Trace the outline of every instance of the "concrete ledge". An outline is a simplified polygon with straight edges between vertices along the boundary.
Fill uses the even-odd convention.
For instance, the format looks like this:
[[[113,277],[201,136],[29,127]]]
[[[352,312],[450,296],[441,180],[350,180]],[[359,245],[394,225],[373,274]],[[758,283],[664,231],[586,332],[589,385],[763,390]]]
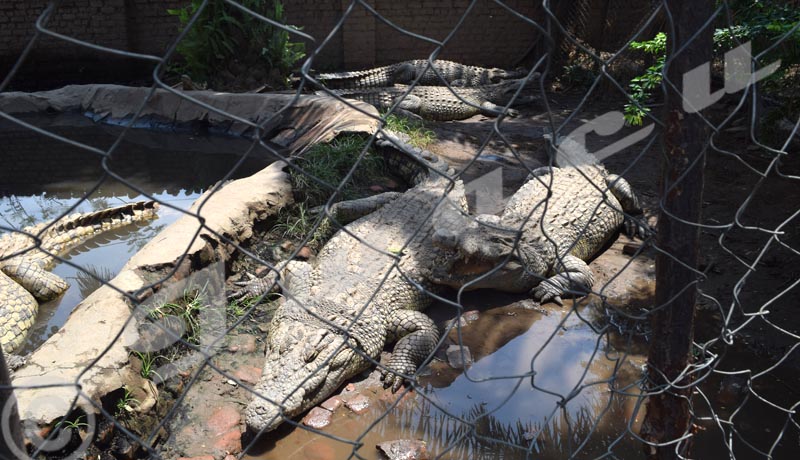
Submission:
[[[285,94],[223,93],[208,91],[188,91],[175,93],[167,90],[113,85],[71,85],[55,90],[31,93],[15,92],[0,93],[0,111],[13,115],[77,112],[89,116],[96,121],[127,126],[144,102],[144,107],[133,127],[151,129],[188,129],[196,123],[205,123],[213,133],[251,137],[257,133],[253,127],[210,110],[181,96],[187,96],[257,125],[265,124],[258,138],[270,141],[287,150],[287,155],[298,155],[308,146],[318,142],[327,142],[342,132],[374,132],[378,126],[378,112],[373,106],[359,102],[351,103],[363,113],[329,96]]]

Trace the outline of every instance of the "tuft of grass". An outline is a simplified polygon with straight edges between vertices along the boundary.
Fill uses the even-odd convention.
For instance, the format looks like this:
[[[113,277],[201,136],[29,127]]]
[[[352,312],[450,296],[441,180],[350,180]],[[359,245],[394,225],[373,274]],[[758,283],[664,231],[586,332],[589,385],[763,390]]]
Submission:
[[[367,139],[361,135],[345,134],[339,136],[329,143],[322,143],[314,145],[299,158],[295,164],[309,175],[292,170],[291,175],[292,183],[301,196],[298,202],[304,202],[311,208],[325,203],[334,190],[330,186],[337,187],[356,162],[359,156],[366,146]],[[359,162],[358,166],[350,180],[344,185],[339,195],[339,199],[352,199],[362,195],[364,188],[368,187],[375,178],[381,175],[384,169],[384,163],[382,157],[368,151],[364,158]],[[329,185],[325,186],[314,180],[311,176],[315,177]]]
[[[84,415],[81,415],[73,420],[63,419],[56,424],[56,428],[62,428],[70,429],[79,430],[83,428],[89,427],[88,423],[82,421]]]
[[[384,117],[385,123],[385,128],[394,131],[403,133],[409,136],[409,144],[415,147],[422,148],[426,148],[436,140],[436,135],[432,130],[425,128],[424,123],[418,120],[412,120],[392,114]]]
[[[277,221],[273,227],[273,231],[280,234],[282,238],[300,239],[306,236],[313,226],[314,218],[305,203],[300,203],[291,209],[285,208],[281,209],[278,214]]]
[[[123,387],[124,393],[122,397],[117,401],[116,406],[116,410],[115,417],[119,419],[125,417],[125,415],[134,411],[132,404],[139,404],[139,401],[133,397],[131,392],[127,387]]]
[[[158,377],[161,382],[163,379],[155,370],[157,367],[157,362],[162,356],[154,354],[150,352],[146,352],[134,351],[133,354],[140,359],[141,363],[141,369],[140,373],[143,378],[150,379],[154,375]]]
[[[168,302],[155,306],[148,312],[148,316],[155,321],[161,320],[166,318],[173,317],[180,319],[185,327],[185,331],[183,339],[192,344],[199,344],[199,335],[201,331],[200,322],[198,318],[201,312],[207,308],[204,302],[204,294],[202,289],[187,289],[183,294],[183,296],[175,302]]]
[[[226,312],[229,318],[234,321],[238,319],[247,313],[256,301],[258,299],[246,299],[244,300],[239,300],[228,303],[226,308]]]

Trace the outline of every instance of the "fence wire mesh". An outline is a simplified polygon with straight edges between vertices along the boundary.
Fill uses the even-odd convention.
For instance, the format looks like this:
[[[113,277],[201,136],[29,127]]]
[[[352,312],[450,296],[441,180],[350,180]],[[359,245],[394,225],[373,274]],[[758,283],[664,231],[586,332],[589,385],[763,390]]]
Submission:
[[[530,18],[505,2],[471,1],[441,41],[399,26],[370,1],[344,2],[337,25],[323,37],[284,25],[231,0],[223,2],[226,11],[268,23],[307,43],[309,54],[300,67],[298,86],[268,118],[250,118],[164,80],[179,45],[211,2],[205,0],[163,55],[141,54],[92,43],[53,31],[48,24],[63,2],[49,2],[36,22],[34,35],[0,85],[3,98],[33,50],[46,38],[155,65],[153,83],[131,117],[122,121],[107,148],[3,110],[0,118],[21,129],[79,149],[87,160],[101,162],[101,173],[85,192],[40,215],[50,221],[115,203],[95,198],[96,192],[112,183],[124,184],[128,196],[159,202],[161,210],[198,220],[192,244],[211,235],[231,249],[238,262],[208,256],[217,262],[197,261],[189,246],[174,264],[153,272],[144,287],[131,291],[108,281],[113,277],[39,245],[50,226],[21,231],[35,220],[18,199],[4,201],[2,232],[29,237],[28,246],[0,252],[0,268],[12,277],[10,261],[21,254],[44,253],[74,270],[86,293],[102,285],[127,298],[132,310],[125,322],[97,356],[81,356],[81,370],[66,382],[20,379],[31,361],[0,387],[20,394],[31,389],[72,388],[74,397],[61,406],[49,400],[25,404],[57,405],[54,430],[24,424],[28,446],[16,449],[12,433],[16,399],[4,400],[2,449],[13,457],[162,458],[207,454],[254,458],[375,458],[377,443],[402,439],[425,441],[431,458],[640,458],[658,446],[693,458],[787,458],[800,449],[797,382],[799,325],[793,311],[798,302],[798,180],[796,111],[762,124],[764,105],[777,113],[789,103],[763,94],[761,82],[778,51],[797,46],[799,22],[778,23],[769,42],[747,47],[736,10],[723,0],[704,23],[729,38],[707,66],[681,81],[631,80],[659,58],[630,48],[661,30],[674,37],[684,18],[671,9],[677,3],[655,0],[615,52],[594,49],[582,32],[605,11],[620,12],[622,2],[541,2],[539,16]],[[365,14],[435,50],[424,58],[449,92],[468,108],[482,106],[433,64],[476,11],[487,4],[499,6],[540,33],[523,60],[525,69],[512,97],[465,122],[424,122],[441,140],[421,149],[387,131],[419,87],[420,73],[379,116],[330,88],[333,82],[313,70],[316,58],[357,14]],[[166,197],[142,186],[130,171],[141,164],[118,151],[148,114],[148,102],[169,93],[215,118],[239,125],[247,142],[238,159],[208,184],[201,205],[188,209],[188,196]],[[355,160],[334,184],[274,142],[276,126],[311,90],[321,91],[378,122],[381,128],[351,152]],[[214,226],[212,201],[259,151],[287,162],[293,184],[312,184],[324,190],[323,211],[312,213],[299,201],[268,221],[248,244]],[[702,220],[691,222],[669,212],[667,205],[689,174],[661,179],[661,163],[671,160],[663,135],[676,126],[654,101],[671,89],[684,88],[684,110],[699,115],[709,134],[695,162],[684,169],[706,169]],[[673,305],[655,303],[655,258],[666,256],[695,273],[695,281],[670,291],[698,290],[694,324],[686,317],[684,339],[691,342],[690,360],[676,376],[664,371],[664,384],[648,378],[662,371],[645,366],[650,348],[679,346],[653,334],[652,317]],[[404,192],[391,191],[387,202],[409,202],[404,211],[373,224],[345,224],[337,204],[378,151],[398,151],[427,167]],[[689,425],[679,437],[655,442],[640,435],[647,399],[671,396],[688,399]],[[427,254],[431,238],[457,240],[479,224],[497,230],[477,246],[503,241],[513,247],[488,266],[472,265],[466,250]],[[390,325],[406,329],[413,367],[392,367],[406,379],[397,393],[364,384],[364,375],[394,365],[380,352],[392,350]],[[623,210],[634,227],[648,225],[643,238],[612,237],[585,271],[574,259],[607,219],[617,221]],[[611,173],[626,177],[642,200],[643,216],[614,198],[619,181],[602,181],[568,154],[585,149]],[[700,252],[698,267],[674,251],[686,242],[661,241],[655,233],[656,218],[697,229]],[[507,220],[476,215],[485,191],[493,199],[515,193],[527,174],[549,194],[527,203],[518,196],[500,209]],[[229,301],[231,267],[253,271],[277,288],[248,302]],[[266,387],[246,372],[240,338],[249,335],[271,350],[264,372],[273,378]],[[142,374],[150,388],[106,388],[84,379],[104,372]],[[439,329],[430,353],[419,333],[427,320],[393,311],[401,306],[420,306],[435,299],[427,310]],[[351,409],[315,409],[334,420],[327,427],[306,412],[335,394]],[[264,421],[267,406],[283,407],[320,395],[298,413],[277,413],[278,421]],[[137,368],[107,369],[108,360],[122,344]],[[700,30],[663,60],[665,70],[691,52]],[[528,296],[472,289],[487,280],[500,291],[520,291],[519,284],[546,286]],[[622,125],[624,103],[644,110],[641,127]],[[565,238],[547,220],[567,228],[577,212],[593,216]],[[294,238],[279,258],[263,249],[269,234],[274,242]],[[18,315],[16,299],[0,288],[3,316]],[[518,119],[501,114],[527,95],[536,95],[537,104],[521,106]],[[560,284],[564,307],[536,300]],[[563,184],[541,165],[580,171]],[[532,259],[547,257],[544,240],[561,247],[543,270]],[[140,232],[129,245],[138,249],[164,225]],[[434,271],[447,267],[452,290],[437,287]],[[327,278],[303,271],[310,265],[341,268]],[[464,186],[474,194],[471,212],[458,211]],[[144,323],[157,339],[130,341],[131,326],[142,334]],[[166,334],[174,355],[151,343]],[[386,159],[386,166],[403,175],[407,166]],[[240,435],[251,417],[265,423]],[[455,274],[457,257],[473,272]],[[650,84],[651,100],[632,94]],[[586,205],[578,201],[586,193],[600,197]],[[420,447],[409,440],[395,455]],[[483,171],[504,168],[500,181]],[[205,405],[206,419],[191,418]],[[439,166],[437,152],[452,168]]]

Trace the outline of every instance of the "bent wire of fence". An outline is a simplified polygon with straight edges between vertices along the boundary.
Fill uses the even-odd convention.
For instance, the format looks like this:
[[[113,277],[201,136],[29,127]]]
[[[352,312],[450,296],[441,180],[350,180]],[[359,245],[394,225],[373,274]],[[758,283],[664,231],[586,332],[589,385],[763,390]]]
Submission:
[[[163,432],[186,412],[192,393],[206,379],[216,378],[237,385],[242,406],[254,400],[285,409],[300,388],[309,393],[320,387],[316,377],[343,358],[387,371],[379,347],[369,350],[376,305],[386,305],[385,291],[400,279],[453,315],[418,369],[405,368],[406,386],[356,432],[325,430],[277,410],[277,421],[315,434],[322,441],[345,447],[351,458],[369,458],[362,448],[388,432],[423,438],[437,458],[559,456],[623,457],[680,458],[726,452],[729,457],[776,457],[792,451],[800,428],[794,412],[799,400],[787,380],[797,376],[795,356],[800,330],[790,314],[799,281],[790,263],[799,253],[792,224],[798,213],[795,198],[798,178],[791,154],[800,121],[789,119],[789,128],[768,139],[760,125],[761,84],[772,50],[796,43],[798,24],[779,24],[780,33],[753,56],[738,31],[735,2],[702,3],[704,8],[679,0],[655,1],[622,47],[611,53],[596,51],[579,34],[601,2],[580,1],[567,14],[545,1],[538,17],[525,16],[507,2],[469,2],[442,41],[424,36],[382,14],[380,2],[349,1],[329,34],[315,37],[252,10],[253,2],[224,1],[229,10],[270,24],[311,44],[296,93],[271,116],[257,122],[165,83],[164,75],[180,43],[211,1],[200,1],[191,20],[160,57],[90,43],[47,28],[65,2],[50,2],[36,21],[34,35],[0,86],[1,97],[44,36],[96,51],[156,63],[152,87],[109,148],[103,150],[0,110],[3,120],[102,158],[102,175],[79,200],[60,211],[60,218],[74,211],[107,181],[117,180],[147,199],[199,221],[192,242],[208,234],[265,267],[266,280],[281,287],[285,298],[275,314],[296,327],[326,331],[282,351],[287,356],[296,351],[316,366],[300,378],[286,372],[280,378],[290,386],[282,395],[264,389],[216,361],[225,343],[242,326],[265,318],[256,303],[239,306],[238,317],[227,322],[223,264],[204,263],[206,288],[198,298],[207,328],[199,338],[184,335],[197,316],[185,317],[178,334],[166,320],[151,323],[189,351],[188,369],[164,368],[151,380],[164,389],[169,378],[182,381],[170,407],[148,429],[138,432],[124,418],[134,399],[126,389],[116,396],[117,413],[84,391],[84,376],[96,371],[103,359],[126,340],[124,328],[68,382],[10,380],[0,371],[4,399],[2,452],[3,456],[85,455],[101,424],[109,424],[138,448],[138,455],[171,456]],[[434,46],[427,63],[457,100],[474,109],[481,106],[461,92],[433,65],[470,18],[486,5],[497,6],[541,33],[546,52],[532,60],[523,79],[535,81],[545,118],[527,145],[511,117],[501,115],[482,133],[473,154],[454,169],[429,167],[433,181],[443,181],[413,224],[401,221],[403,239],[384,246],[332,215],[349,182],[365,164],[372,148],[411,150],[391,135],[372,134],[338,184],[316,176],[267,140],[277,119],[292,113],[291,106],[309,97],[304,89],[318,89],[385,126],[419,86],[420,73],[380,117],[334,92],[312,72],[316,58],[357,13],[370,15],[397,34]],[[611,270],[592,265],[604,271],[602,284],[578,290],[581,273],[570,256],[594,227],[587,223],[571,241],[562,242],[533,217],[556,216],[565,209],[548,210],[556,196],[529,203],[513,229],[504,228],[495,219],[469,214],[447,198],[471,177],[465,172],[499,150],[506,165],[531,174],[547,191],[558,192],[553,178],[530,165],[575,167],[567,146],[588,151],[598,137],[619,135],[593,152],[612,172],[637,178],[634,185],[647,187],[646,211],[658,221],[642,244],[627,247],[629,258]],[[348,287],[369,291],[332,317],[326,303],[346,294],[331,287],[325,299],[309,298],[287,285],[285,266],[207,225],[211,199],[258,148],[287,163],[291,172],[329,189],[325,204],[285,259],[296,259],[328,225],[359,243],[351,250],[381,279]],[[212,114],[249,128],[250,147],[191,212],[151,194],[110,167],[119,147],[160,89]],[[494,400],[469,404],[426,383],[425,369],[443,370],[435,350],[457,345],[459,360],[466,361],[468,290],[529,256],[525,232],[540,226],[544,242],[569,246],[544,273],[524,266],[518,276],[538,279],[545,290],[556,281],[546,275],[561,272],[566,291],[579,297],[559,311],[535,305],[540,314],[533,349],[515,348],[525,369],[464,367],[462,385],[472,391],[511,390]],[[452,292],[442,291],[408,270],[408,252],[433,228],[440,239],[476,224],[504,234],[514,248],[503,260]],[[622,130],[621,113],[598,108],[603,90],[619,91],[620,100],[642,107],[615,66],[643,58],[629,53],[630,42],[643,40],[662,20],[669,40],[661,80],[651,89],[663,91],[666,110],[645,112],[645,128]],[[60,413],[61,425],[43,436],[29,423],[23,426],[32,446],[20,446],[14,401],[6,392],[55,387],[75,388],[74,397]],[[116,287],[87,269],[88,276],[112,288],[135,306],[124,325],[136,324],[171,300],[166,298],[153,308],[154,296],[181,277],[189,248],[174,264],[134,292]],[[567,106],[551,91],[565,49],[594,63],[594,76]],[[576,178],[605,198],[586,212],[601,219],[603,206],[625,206],[608,200],[618,182],[598,183],[579,168]],[[260,436],[243,437],[234,454],[252,454],[275,433],[256,429]],[[724,64],[711,56],[713,29],[731,32]],[[577,377],[552,387],[546,379],[560,368],[547,363],[554,359],[566,367],[577,365]],[[636,283],[648,261],[655,261],[655,292]],[[570,355],[560,337],[590,341],[587,353]],[[534,418],[513,413],[514,406],[537,407]],[[525,90],[522,84],[501,110],[506,112]],[[422,408],[402,413],[410,397]],[[647,366],[630,370],[629,363],[644,364],[642,348],[647,350]],[[661,160],[666,164],[659,175],[649,163]],[[72,428],[83,434],[77,444],[68,434]],[[611,368],[607,375],[594,372],[597,364]],[[145,360],[148,350],[127,346]],[[772,415],[761,427],[750,419]],[[723,73],[722,90],[710,76]],[[29,236],[38,244],[47,228]],[[4,232],[19,232],[15,225],[1,225]],[[82,268],[53,252],[53,259]],[[429,160],[431,153],[405,152]],[[3,262],[20,254],[3,254]],[[620,279],[628,291],[619,294]]]

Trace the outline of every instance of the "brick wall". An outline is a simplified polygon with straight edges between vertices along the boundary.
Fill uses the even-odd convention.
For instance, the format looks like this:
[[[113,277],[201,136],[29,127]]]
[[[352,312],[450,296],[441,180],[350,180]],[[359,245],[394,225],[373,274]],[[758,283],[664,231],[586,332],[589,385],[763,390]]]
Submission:
[[[384,23],[358,4],[315,59],[313,67],[318,70],[360,68],[427,56],[434,50],[435,44],[400,32],[395,27],[440,41],[446,39],[470,5],[470,0],[370,0],[369,4],[396,27]],[[186,4],[189,0],[64,0],[49,22],[49,29],[96,44],[140,53],[161,55],[178,33],[179,21],[166,13],[167,9]],[[531,47],[539,37],[535,28],[491,0],[477,2],[438,57],[477,65],[507,67],[531,63]],[[115,57],[46,36],[38,43],[14,83],[15,87],[51,87],[73,82],[131,82],[150,76],[154,63]],[[47,4],[46,0],[0,0],[0,79],[14,63],[34,32],[34,23]],[[351,0],[283,0],[288,23],[299,26],[321,45],[351,5]],[[509,0],[504,3],[521,14],[539,21],[543,19],[540,2],[525,0]],[[609,8],[619,10],[617,16],[626,18],[636,2],[632,0],[582,0],[609,12]],[[604,40],[616,30],[625,31],[624,24],[615,23],[611,31],[603,19],[591,19],[591,24],[601,24],[603,31],[587,30],[587,35],[597,35]],[[315,48],[308,43],[308,52]]]
[[[435,48],[435,44],[407,35],[378,19],[358,4],[344,22],[342,30],[335,34],[316,59],[314,67],[318,69],[331,69],[354,68],[382,65],[401,60],[427,57]],[[496,3],[488,0],[479,3],[469,14],[463,24],[438,57],[478,65],[507,67],[516,65],[523,57],[537,35],[534,27],[517,18]],[[467,0],[371,0],[370,4],[382,16],[403,30],[441,41],[451,32],[471,2]],[[315,37],[320,44],[341,18],[350,4],[350,0],[285,1],[288,23],[305,27],[303,31]],[[505,2],[508,6],[529,17],[542,19],[538,3],[527,0],[512,0]]]

